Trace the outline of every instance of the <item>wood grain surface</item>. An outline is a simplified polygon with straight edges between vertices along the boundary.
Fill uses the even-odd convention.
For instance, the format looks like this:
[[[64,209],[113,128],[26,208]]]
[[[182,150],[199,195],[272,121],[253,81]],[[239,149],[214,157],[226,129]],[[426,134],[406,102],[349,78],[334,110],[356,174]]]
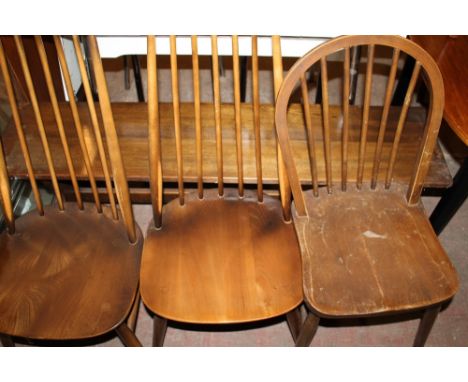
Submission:
[[[129,181],[149,181],[147,106],[143,103],[112,103],[112,109],[119,138],[126,175]],[[424,109],[410,109],[407,119],[407,126],[402,134],[393,177],[397,181],[409,181],[412,172],[425,117]],[[260,127],[262,169],[263,183],[268,184],[278,184],[278,179],[274,122],[274,106],[262,104],[260,108]],[[288,116],[292,147],[295,154],[300,180],[306,184],[312,184],[312,179],[302,105],[295,104],[290,107]],[[180,108],[184,171],[184,182],[197,182],[197,171],[194,104],[181,103]],[[159,107],[164,181],[177,181],[177,169],[172,105],[161,103]],[[203,133],[203,181],[213,182],[217,180],[216,139],[213,106],[209,104],[201,104],[201,122]],[[224,182],[237,183],[234,105],[222,104],[221,111],[222,121]],[[251,105],[242,103],[242,124],[244,183],[256,184],[257,179],[255,149],[254,115]],[[49,179],[48,171],[31,108],[27,106],[21,109],[21,118],[31,154],[35,161],[34,169],[38,179]],[[43,102],[40,107],[57,174],[60,179],[70,179],[51,105]],[[349,106],[348,182],[356,182],[358,152],[362,111],[360,107]],[[334,182],[341,182],[342,153],[341,146],[342,133],[340,107],[330,106],[332,174]],[[27,178],[27,171],[17,140],[15,128],[11,124],[2,135],[10,175]],[[61,102],[61,111],[78,179],[87,179],[87,173],[69,105]],[[103,180],[103,173],[88,110],[85,104],[79,103],[78,108],[93,171],[97,179]],[[371,178],[380,120],[381,108],[371,107],[367,135],[368,139],[364,169],[364,181]],[[433,156],[429,173],[424,184],[429,187],[448,187],[451,183],[451,177],[441,151],[438,147]],[[322,119],[320,105],[310,105],[310,112],[315,133],[318,181],[321,185],[326,182],[321,127]],[[385,178],[392,144],[400,109],[391,107],[382,147],[382,158],[378,174],[379,181]]]
[[[3,232],[0,239],[0,332],[10,335],[35,339],[81,339],[97,336],[117,328],[129,313],[137,290],[141,249],[144,241],[138,229],[138,241],[133,245],[129,243],[125,227],[121,220],[116,221],[111,218],[110,212],[106,209],[104,214],[98,214],[93,205],[85,205],[85,210],[79,210],[75,204],[65,204],[65,211],[58,211],[56,207],[46,207],[44,216],[39,215],[35,210],[15,221],[17,229],[14,235]]]
[[[225,189],[225,197],[219,197],[216,189],[205,190],[204,199],[200,200],[196,192],[186,194],[186,204],[182,207],[176,199],[164,206],[162,228],[157,231],[151,223],[148,230],[143,253],[141,272],[141,293],[144,304],[159,316],[176,321],[196,323],[235,323],[253,321],[277,316],[288,312],[300,304],[303,298],[299,249],[293,225],[283,222],[281,205],[279,200],[264,196],[264,203],[258,203],[255,191],[246,190],[244,199],[239,199],[237,190]]]
[[[421,308],[442,302],[452,297],[458,289],[458,280],[454,268],[436,236],[421,205],[409,207],[405,199],[405,190],[396,188],[391,192],[378,187],[376,191],[364,186],[362,190],[336,191],[332,196],[321,190],[319,198],[313,197],[311,190],[304,193],[309,217],[300,217],[294,212],[293,217],[302,252],[305,298],[311,309],[321,316],[331,317],[372,315],[388,312]]]

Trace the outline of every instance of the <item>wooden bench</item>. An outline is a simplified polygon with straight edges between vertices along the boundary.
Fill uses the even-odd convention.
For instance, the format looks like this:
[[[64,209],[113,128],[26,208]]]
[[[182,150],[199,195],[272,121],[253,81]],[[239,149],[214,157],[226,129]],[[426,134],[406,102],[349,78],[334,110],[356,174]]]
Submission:
[[[146,103],[113,103],[113,108],[128,180],[135,186],[132,191],[135,201],[149,201],[149,186],[144,185],[149,182],[147,108]],[[408,126],[400,144],[394,181],[407,182],[413,168],[411,158],[415,156],[419,142],[416,138],[423,126],[425,112],[422,108],[412,110],[408,117]],[[261,105],[262,168],[264,184],[277,186],[278,182],[276,158],[276,140],[274,130],[274,105]],[[163,158],[163,174],[165,182],[177,182],[176,150],[173,125],[172,104],[160,104],[160,116]],[[196,183],[196,164],[194,114],[193,105],[183,103],[180,108],[185,181]],[[237,183],[234,107],[230,104],[222,104],[224,183]],[[216,165],[214,113],[212,104],[202,104],[203,154],[204,182],[216,182]],[[301,182],[311,184],[311,172],[301,105],[293,105],[289,108],[294,150],[301,153],[297,163]],[[242,104],[244,179],[246,184],[255,185],[257,181],[255,165],[255,149],[252,106],[248,104]],[[36,158],[35,168],[37,179],[46,180],[50,177],[31,106],[27,105],[21,109],[21,116],[31,155]],[[44,102],[40,107],[59,180],[66,180],[70,178],[51,106]],[[9,125],[3,134],[2,138],[7,157],[9,175],[23,179],[27,179],[27,170],[16,137],[14,126]],[[87,175],[68,103],[60,103],[65,128],[68,132],[70,147],[78,179],[86,179]],[[433,158],[425,187],[445,188],[451,185],[451,177],[442,153],[438,146]],[[86,104],[79,104],[79,109],[96,179],[102,181],[104,177],[97,153],[96,144]],[[332,172],[337,181],[341,175],[339,143],[341,136],[340,128],[336,122],[340,117],[340,107],[331,107],[332,124],[336,127],[331,131],[332,145]],[[366,153],[365,178],[370,176],[377,135],[380,119],[379,110],[371,110],[369,124],[369,143]],[[350,134],[349,157],[358,156],[360,120],[360,107],[350,107]],[[392,108],[382,156],[389,155],[400,108]],[[321,113],[319,105],[310,105],[314,126],[321,126]],[[323,163],[318,163],[318,182],[325,185],[325,169]],[[349,181],[355,180],[357,168],[349,167]],[[387,168],[383,161],[379,174],[384,178]],[[319,141],[317,147],[319,151],[323,149]]]
[[[133,201],[146,203],[150,201],[149,185],[147,103],[113,103],[112,107],[120,140],[123,158]],[[278,194],[277,146],[274,125],[274,104],[260,104],[260,122],[263,182],[266,186],[265,191],[271,194]],[[408,127],[402,137],[398,154],[394,181],[407,183],[413,168],[413,162],[419,143],[417,137],[424,124],[425,110],[412,108],[408,116]],[[159,109],[162,144],[162,166],[164,180],[167,184],[164,194],[171,195],[174,189],[171,184],[177,181],[176,147],[174,133],[173,103],[161,103]],[[180,114],[184,171],[184,182],[196,186],[197,176],[194,105],[190,103],[180,103]],[[224,183],[237,184],[237,173],[235,127],[235,107],[233,103],[221,103],[221,121],[223,138]],[[201,104],[201,122],[203,133],[203,180],[207,183],[217,182],[214,103]],[[297,165],[300,179],[304,184],[311,184],[311,173],[303,109],[300,104],[293,104],[289,112],[293,149],[300,153]],[[253,187],[257,184],[253,106],[249,103],[241,103],[242,139],[243,143],[244,183]],[[70,179],[51,104],[43,101],[40,107],[58,178],[63,182]],[[35,170],[38,179],[49,180],[49,172],[41,145],[32,108],[28,103],[21,108],[21,118],[31,154],[37,159]],[[9,174],[21,179],[27,179],[27,171],[15,138],[16,133],[12,121],[4,131],[2,138],[7,158]],[[86,172],[70,108],[67,102],[61,102],[60,107],[65,129],[69,132],[70,148],[78,179],[86,179]],[[96,179],[100,181],[104,180],[88,109],[86,103],[78,103],[79,112]],[[435,151],[425,186],[439,188],[449,187],[452,179],[439,146]],[[339,143],[341,139],[340,107],[331,107],[332,176],[337,182],[341,174],[341,155]],[[366,152],[364,178],[370,178],[380,119],[381,108],[371,108],[369,120],[369,142]],[[350,129],[349,158],[356,157],[358,153],[359,137],[362,115],[362,107],[352,106],[350,110]],[[401,108],[392,108],[383,147],[383,159],[378,177],[385,177],[387,166],[385,159],[389,154]],[[318,132],[323,123],[319,105],[310,105],[312,122]],[[323,163],[318,163],[318,184],[325,184],[325,168]],[[281,54],[278,59],[273,61],[273,73],[282,73]],[[357,168],[349,167],[348,172],[350,182],[356,179]],[[322,135],[316,134],[318,151],[323,150]],[[87,183],[82,181],[82,190],[86,195]]]

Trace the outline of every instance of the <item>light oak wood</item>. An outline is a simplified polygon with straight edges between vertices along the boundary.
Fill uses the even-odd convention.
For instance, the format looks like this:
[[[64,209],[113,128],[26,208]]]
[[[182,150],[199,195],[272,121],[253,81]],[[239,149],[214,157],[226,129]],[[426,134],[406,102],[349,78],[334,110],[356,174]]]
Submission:
[[[179,202],[183,206],[185,197],[184,193],[183,174],[183,165],[182,140],[180,122],[180,110],[179,91],[176,44],[176,36],[172,35],[170,37],[170,52],[171,74],[172,94],[172,98],[174,130],[176,148],[177,170],[177,180],[179,191]]]
[[[52,183],[54,194],[58,204],[59,209],[63,210],[63,200],[58,183],[50,148],[45,131],[43,122],[31,75],[27,61],[26,56],[22,42],[21,37],[16,36],[14,37],[17,50],[19,55],[22,68],[28,90],[29,96],[34,113],[35,118],[40,137],[40,139],[47,163],[48,169]]]
[[[277,98],[276,128],[294,198],[293,219],[301,249],[303,277],[304,299],[310,312],[296,340],[298,346],[308,346],[316,330],[320,318],[364,317],[416,310],[425,311],[415,342],[416,346],[424,344],[438,312],[437,306],[453,297],[459,286],[457,274],[450,260],[437,239],[419,199],[422,186],[435,146],[443,108],[443,86],[440,73],[430,56],[414,44],[402,38],[390,36],[346,36],[332,40],[309,52],[292,67],[284,81]],[[289,101],[295,88],[310,67],[320,61],[324,73],[326,57],[336,52],[362,45],[368,46],[368,59],[361,127],[355,130],[350,126],[350,150],[354,134],[359,134],[358,154],[347,157],[347,166],[357,163],[356,185],[342,190],[334,189],[332,194],[321,188],[317,197],[311,190],[303,189],[296,164],[297,151],[293,151],[291,143],[295,133],[287,114]],[[386,177],[385,182],[376,175],[375,163],[388,163],[387,174],[396,170],[395,154],[404,152],[402,134],[409,130],[408,117],[412,95],[420,70],[423,74],[432,95],[425,126],[412,138],[419,145],[414,155],[403,162],[412,169],[411,179],[394,181],[390,186],[391,175]],[[393,61],[379,127],[372,128],[372,110],[370,97],[373,54],[376,45],[393,49]],[[396,69],[396,58],[400,51],[415,58],[416,64],[402,109],[398,111],[395,122],[391,123],[389,102]],[[390,152],[384,155],[385,162],[381,159],[385,138],[392,126]],[[374,153],[369,162],[372,172],[367,177],[364,171],[365,157],[369,151]],[[324,101],[326,110],[328,101],[325,94]],[[370,151],[370,142],[376,143]]]
[[[158,231],[150,224],[145,241],[141,270],[141,293],[144,304],[159,316],[170,320],[195,323],[235,323],[255,321],[284,314],[295,308],[302,300],[299,250],[293,226],[283,221],[281,205],[277,200],[264,196],[263,204],[257,202],[256,192],[245,190],[245,197],[240,201],[237,191],[226,188],[224,197],[219,198],[216,189],[205,190],[204,200],[199,200],[196,193],[186,194],[186,205],[182,206],[175,200],[163,206],[163,226]]]
[[[65,85],[73,118],[74,125],[75,125],[79,143],[83,157],[84,163],[96,206],[98,212],[102,212],[102,209],[97,189],[96,182],[91,166],[91,162],[89,156],[89,152],[86,146],[83,130],[76,102],[70,74],[61,41],[58,36],[54,36],[54,41],[63,75]],[[63,126],[63,117],[61,121]],[[61,117],[60,110],[59,113]]]
[[[258,36],[252,36],[252,95],[253,117],[253,121],[255,136],[255,157],[257,181],[257,194],[259,202],[263,201],[263,181],[262,162],[261,139],[261,135],[260,128],[261,130],[260,115],[260,101],[259,78],[258,53]]]
[[[276,145],[277,152],[278,174],[278,180],[280,191],[280,196],[285,220],[290,222],[291,218],[290,206],[291,202],[291,193],[288,179],[284,165],[281,150],[278,143]],[[277,96],[283,79],[283,71],[281,47],[281,40],[279,35],[274,35],[272,39],[273,72],[275,100]]]
[[[84,122],[87,126],[91,125],[93,129],[93,133],[88,132],[88,136],[94,134],[97,150],[99,157],[100,165],[105,181],[108,196],[114,219],[117,219],[117,210],[111,182],[109,168],[106,156],[101,132],[97,114],[97,109],[93,99],[93,96],[87,71],[83,57],[80,42],[78,36],[72,36],[75,53],[77,60],[81,77],[83,88],[85,92],[90,122]],[[102,121],[102,116],[100,120]]]
[[[216,155],[217,171],[218,191],[219,195],[223,195],[224,191],[224,176],[223,157],[222,130],[221,105],[220,85],[219,78],[219,64],[218,55],[217,36],[211,36],[212,58],[213,93],[214,120],[216,132]]]
[[[157,228],[161,227],[162,221],[163,187],[162,182],[161,147],[161,137],[159,119],[159,103],[158,98],[157,75],[156,40],[154,36],[148,36],[147,47],[148,98],[148,137],[149,175],[151,194],[151,202],[153,210],[153,219],[154,223]]]
[[[3,232],[0,238],[0,267],[2,271],[0,278],[0,332],[15,336],[36,339],[82,339],[98,336],[117,328],[129,314],[137,288],[141,248],[143,244],[143,237],[138,229],[138,241],[133,245],[129,245],[125,227],[121,222],[112,219],[109,209],[103,214],[98,214],[93,207],[85,204],[85,210],[79,210],[75,204],[66,204],[64,213],[53,207],[46,206],[44,217],[33,211],[16,220],[17,233],[13,235]]]
[[[96,80],[99,97],[99,103],[101,111],[106,138],[108,153],[112,166],[112,171],[115,189],[130,242],[133,243],[137,240],[133,211],[130,200],[127,181],[120,148],[119,141],[117,134],[114,120],[104,72],[100,58],[96,38],[91,35],[88,39],[91,57],[93,61],[93,70]]]
[[[8,69],[4,49],[0,40],[0,65],[11,111],[13,121],[18,139],[21,152],[18,159],[22,157],[26,167],[27,173],[27,177],[29,178],[34,198],[39,214],[43,214],[43,206],[36,180],[25,135],[23,131],[22,124],[14,92],[12,83]]]
[[[45,47],[40,36],[35,36],[35,40],[46,82],[55,118],[67,165],[76,200],[79,207],[82,208],[82,201],[76,176],[74,167],[71,158],[70,151],[66,135],[64,130],[63,123],[58,104],[57,96],[54,87],[52,76],[47,58]]]
[[[14,234],[15,230],[15,223],[12,204],[10,197],[10,187],[9,180],[5,158],[2,145],[0,143],[0,196],[1,200],[0,201],[2,208],[2,212],[7,224],[9,234]]]
[[[201,115],[200,79],[199,69],[198,52],[198,47],[197,36],[191,36],[192,48],[193,82],[194,102],[194,106],[196,139],[197,175],[198,175],[197,184],[199,198],[203,198],[203,167],[202,138]]]
[[[0,237],[0,333],[8,336],[47,340],[72,340],[96,337],[115,329],[126,345],[136,346],[140,343],[124,322],[128,319],[131,326],[136,319],[138,300],[138,279],[143,239],[139,228],[134,224],[127,184],[101,62],[95,38],[90,37],[89,44],[92,64],[99,94],[101,117],[113,173],[112,179],[119,202],[119,213],[115,207],[102,209],[98,198],[95,205],[81,203],[79,191],[75,193],[76,204],[63,203],[59,190],[54,186],[58,196],[54,203],[44,208],[40,205],[40,214],[33,210],[15,220],[15,231],[3,232]],[[78,176],[74,176],[74,167],[84,172],[84,179],[93,172],[82,158],[89,153],[87,142],[91,124],[89,119],[82,123],[80,113],[74,100],[63,109],[52,83],[49,63],[41,39],[35,39],[51,100],[48,104],[51,125],[46,128],[42,119],[42,110],[37,99],[21,39],[15,38],[32,104],[32,127],[36,134],[23,133],[24,129],[9,77],[4,55],[1,55],[2,72],[9,83],[9,99],[17,115],[13,118],[18,137],[12,134],[10,144],[21,147],[20,152],[25,154],[25,162],[22,157],[17,158],[28,166],[27,174],[37,175],[30,171],[27,161],[31,161],[31,169],[36,166],[37,152],[29,150],[28,146],[34,146],[42,153],[47,173],[44,179],[57,183],[53,160],[57,151],[62,153],[64,169],[72,179],[76,192]],[[8,175],[2,150],[0,150],[0,180],[2,188],[3,204],[9,206]],[[63,67],[66,89],[72,94],[71,83],[60,41],[55,37],[58,59]],[[64,109],[68,111],[68,119],[63,118]],[[55,144],[48,144],[51,135]],[[76,158],[75,149],[82,155]],[[96,108],[92,101],[90,111]],[[98,135],[102,134],[97,126]]]
[[[235,120],[236,142],[236,150],[238,181],[239,196],[243,197],[244,191],[243,166],[242,153],[242,128],[241,124],[240,91],[240,83],[238,43],[238,36],[234,35],[232,38],[232,48],[233,70],[233,80],[234,98]]]

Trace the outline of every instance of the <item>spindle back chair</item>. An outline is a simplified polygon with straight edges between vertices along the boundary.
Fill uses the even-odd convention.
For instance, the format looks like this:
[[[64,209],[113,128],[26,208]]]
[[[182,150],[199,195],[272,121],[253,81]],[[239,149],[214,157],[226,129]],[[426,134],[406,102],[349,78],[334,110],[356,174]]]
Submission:
[[[423,345],[440,308],[441,303],[453,297],[458,287],[456,272],[433,232],[420,201],[422,187],[436,143],[443,111],[444,93],[442,78],[436,64],[428,54],[410,41],[395,36],[344,36],[323,44],[309,52],[292,67],[285,78],[277,97],[276,116],[276,128],[294,200],[293,218],[302,251],[304,294],[306,303],[310,311],[297,342],[298,345],[309,345],[321,317],[344,317],[386,314],[409,310],[426,309],[414,345]],[[301,184],[297,174],[295,159],[296,152],[291,149],[290,123],[288,119],[288,107],[292,95],[298,86],[301,91],[313,182],[311,187]],[[350,48],[360,46],[367,49],[367,63],[362,107],[357,112],[349,107],[349,80]],[[342,70],[342,97],[340,118],[331,121],[328,87],[328,57],[338,52],[344,55]],[[390,49],[392,58],[382,107],[372,106],[371,96],[375,53],[377,49]],[[416,61],[403,106],[399,109],[391,109],[390,104],[398,70],[399,57],[404,54],[412,56]],[[414,89],[420,76],[425,79],[431,97],[424,128],[418,128],[412,123],[410,111]],[[309,105],[306,73],[316,63],[320,63],[322,83],[322,103],[318,111]],[[399,143],[404,134],[411,134],[419,148],[413,157],[400,157]],[[395,165],[408,166],[411,162],[413,170],[409,182],[391,181]],[[319,187],[317,180],[317,163],[324,163],[326,178],[325,187]],[[349,135],[350,126],[360,123],[360,134]],[[370,123],[373,112],[380,116],[380,123]],[[312,124],[311,112],[319,113]],[[338,135],[342,139],[334,139],[331,146],[331,135]],[[396,110],[396,118],[388,118]]]
[[[95,105],[89,91],[89,79],[84,67],[80,42],[75,35],[73,39],[86,93],[94,136],[90,134],[89,126],[85,127],[80,119],[61,40],[55,35],[54,40],[61,68],[83,160],[80,165],[85,167],[94,197],[94,206],[83,203],[75,168],[77,158],[72,159],[68,142],[70,131],[64,129],[62,116],[53,84],[48,60],[41,37],[36,36],[35,40],[50,99],[47,107],[52,107],[55,119],[55,129],[45,128],[42,116],[43,104],[38,102],[21,36],[14,37],[35,118],[37,134],[25,136],[17,99],[3,48],[0,43],[0,64],[19,144],[26,164],[35,202],[35,209],[16,219],[13,215],[9,189],[8,168],[2,149],[0,155],[0,178],[2,194],[2,206],[9,230],[0,236],[0,330],[3,336],[50,340],[74,340],[90,338],[115,330],[126,345],[139,345],[139,342],[127,325],[134,327],[138,289],[139,268],[142,245],[142,235],[134,220],[127,184],[102,65],[95,37],[88,37],[92,59],[93,70],[99,94],[99,106]],[[55,170],[54,155],[49,144],[49,138],[59,134],[76,202],[65,202]],[[110,208],[101,204],[91,164],[92,158],[88,149],[87,138],[95,141],[105,178]],[[41,199],[40,180],[36,179],[34,164],[39,156],[45,156],[55,201],[52,205],[45,205]],[[42,153],[29,151],[30,141],[40,139]],[[96,116],[96,106],[101,110],[102,124]],[[105,133],[105,146],[101,125]]]
[[[161,144],[157,79],[156,37],[148,36],[148,104],[150,183],[154,218],[148,229],[143,252],[141,272],[141,292],[143,301],[149,309],[155,313],[153,345],[162,345],[168,320],[183,322],[211,324],[249,322],[286,314],[296,308],[302,301],[299,248],[290,219],[289,187],[284,172],[280,170],[281,201],[263,194],[259,112],[260,114],[257,37],[252,38],[253,107],[257,181],[257,191],[245,189],[243,175],[243,157],[238,42],[237,36],[232,37],[234,113],[237,173],[237,189],[225,187],[223,169],[223,129],[221,117],[220,86],[216,35],[211,37],[214,110],[212,125],[203,129],[214,128],[216,137],[216,157],[211,159],[217,163],[216,189],[204,187],[208,180],[203,177],[203,154],[204,142],[200,116],[200,88],[197,37],[192,35],[192,47],[195,148],[192,152],[197,170],[197,191],[186,193],[184,186],[183,149],[191,143],[181,136],[176,41],[176,36],[170,36],[171,58],[172,97],[177,166],[178,198],[163,206],[163,182]],[[282,77],[280,45],[279,36],[273,38],[275,85],[277,90]],[[282,161],[279,157],[280,169]]]

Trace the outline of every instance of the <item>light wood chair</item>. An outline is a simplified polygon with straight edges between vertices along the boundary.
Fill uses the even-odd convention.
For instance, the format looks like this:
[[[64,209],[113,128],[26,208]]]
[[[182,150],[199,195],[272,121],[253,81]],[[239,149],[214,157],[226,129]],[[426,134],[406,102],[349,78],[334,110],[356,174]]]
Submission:
[[[216,157],[211,159],[217,163],[217,188],[205,189],[203,175],[203,138],[205,126],[201,127],[200,104],[200,87],[196,36],[192,36],[194,103],[194,141],[181,137],[176,47],[176,36],[171,36],[171,60],[174,130],[176,144],[178,197],[163,206],[162,195],[162,163],[157,82],[155,37],[148,36],[148,97],[150,176],[154,219],[148,229],[143,252],[140,281],[142,301],[154,314],[153,346],[163,345],[168,320],[198,324],[220,324],[252,322],[286,314],[294,337],[298,331],[300,323],[294,320],[296,309],[302,301],[301,270],[299,247],[289,216],[289,193],[283,172],[281,179],[282,202],[263,193],[260,135],[257,39],[252,38],[253,58],[253,109],[255,121],[256,163],[258,186],[256,191],[244,189],[240,97],[239,62],[237,36],[233,36],[234,104],[236,145],[238,178],[238,190],[223,186],[223,134],[222,128],[217,45],[217,36],[212,36],[213,68],[214,120],[212,126],[216,132]],[[186,193],[184,187],[183,142],[197,159],[197,192]],[[282,76],[279,36],[274,41],[277,88]]]
[[[30,152],[28,146],[32,137],[25,138],[15,93],[3,49],[0,44],[0,64],[22,153],[27,166],[36,208],[16,220],[13,215],[9,189],[8,168],[2,150],[0,157],[1,200],[9,230],[0,235],[0,331],[4,345],[14,345],[13,338],[18,337],[35,340],[77,340],[91,338],[115,330],[125,345],[136,346],[141,345],[130,328],[134,328],[137,310],[139,269],[143,238],[134,220],[118,142],[102,67],[95,38],[89,38],[93,67],[99,93],[100,105],[111,170],[108,165],[102,136],[87,76],[81,78],[88,94],[89,108],[95,136],[85,135],[78,113],[68,69],[60,39],[55,36],[55,42],[73,115],[88,177],[84,179],[77,179],[68,144],[56,95],[51,78],[48,59],[40,36],[35,39],[56,120],[56,128],[45,130],[41,114],[42,105],[37,100],[21,37],[14,37],[36,119],[37,132],[43,148],[42,152]],[[54,170],[54,153],[49,149],[48,138],[60,135],[77,203],[65,202]],[[45,155],[49,168],[49,176],[57,205],[45,206],[41,198],[39,183],[34,171],[34,161],[41,155]],[[93,154],[101,158],[101,165],[105,173],[110,208],[101,204],[90,162]],[[83,180],[90,182],[95,198],[95,205],[86,205],[80,196],[79,183]],[[95,140],[100,148],[98,153],[89,153],[86,142],[89,138]],[[78,62],[83,60],[79,41],[75,38]],[[117,195],[118,206],[114,197],[114,189]]]
[[[414,342],[414,346],[423,346],[440,309],[442,303],[452,298],[457,291],[458,283],[456,272],[431,227],[420,200],[422,187],[436,143],[444,106],[444,90],[441,75],[435,63],[429,55],[415,44],[402,38],[389,36],[351,36],[337,38],[311,51],[297,62],[287,74],[277,97],[276,116],[276,127],[294,199],[292,215],[302,254],[304,300],[309,310],[296,344],[308,347],[316,331],[320,318],[364,317],[423,309],[423,316]],[[294,157],[299,153],[291,151],[291,123],[288,119],[288,104],[294,91],[300,89],[302,95],[313,181],[311,186],[299,183]],[[426,80],[431,96],[425,127],[416,138],[419,143],[419,151],[415,157],[398,161],[400,140],[406,133],[405,122],[412,119],[410,109],[414,88],[421,73]],[[351,113],[349,105],[350,49],[355,46],[364,46],[367,51],[367,67],[365,79],[364,100],[360,113]],[[416,63],[398,120],[389,120],[391,98],[398,70],[398,58],[404,54],[412,56]],[[370,106],[375,52],[377,50],[390,49],[391,64],[382,108]],[[343,54],[341,117],[330,120],[330,110],[337,107],[329,105],[328,81],[329,55]],[[321,65],[323,101],[319,111],[309,105],[307,84],[305,80],[307,72],[316,62]],[[414,164],[410,182],[392,182],[392,175],[395,165]],[[326,184],[321,188],[317,181],[317,171],[326,171]],[[372,112],[381,115],[380,123],[371,125],[369,116]],[[349,135],[350,125],[361,125],[360,134]],[[332,147],[330,135],[339,134],[341,138]],[[378,178],[379,170],[385,169],[386,176]],[[317,163],[324,163],[324,168],[317,169]],[[372,166],[363,166],[366,158]],[[311,112],[319,113],[313,120]]]

